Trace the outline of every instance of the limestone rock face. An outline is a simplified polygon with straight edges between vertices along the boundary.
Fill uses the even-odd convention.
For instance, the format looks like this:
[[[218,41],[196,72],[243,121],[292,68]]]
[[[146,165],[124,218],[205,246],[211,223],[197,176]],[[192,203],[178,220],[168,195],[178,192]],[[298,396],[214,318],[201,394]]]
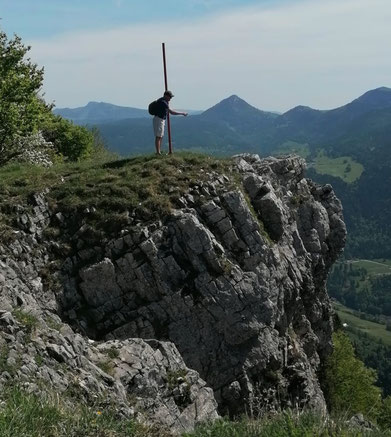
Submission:
[[[52,262],[49,255],[56,243],[42,240],[42,231],[48,224],[49,208],[45,207],[44,194],[32,197],[33,212],[19,223],[22,230],[16,230],[13,241],[0,244],[0,390],[7,384],[18,384],[29,392],[44,396],[45,391],[57,392],[64,402],[71,406],[75,402],[83,402],[98,410],[115,409],[118,418],[131,418],[140,422],[153,424],[177,434],[192,430],[198,424],[218,418],[217,405],[212,389],[203,381],[195,370],[189,369],[173,343],[153,339],[129,338],[123,341],[95,341],[81,334],[62,321],[56,299],[62,292],[62,283],[54,283],[51,288],[45,287],[42,278]],[[105,260],[85,270],[84,280],[96,285],[79,291],[92,310],[102,305],[102,294],[106,289],[113,293],[111,260]]]
[[[36,230],[46,225],[46,214],[37,224],[28,216],[23,234],[11,248],[15,253],[9,257],[10,247],[2,250],[0,269],[0,297],[4,311],[0,316],[0,327],[8,326],[2,337],[4,342],[23,331],[12,310],[18,306],[32,312],[46,325],[45,317],[53,317],[62,328],[56,334],[47,326],[53,338],[32,345],[45,356],[45,372],[56,380],[50,362],[65,362],[93,392],[105,387],[119,399],[125,414],[135,408],[151,419],[177,430],[190,429],[203,420],[217,417],[216,400],[221,413],[237,414],[246,411],[260,411],[289,406],[310,406],[325,411],[325,403],[318,376],[321,363],[330,352],[332,327],[331,308],[325,285],[329,269],[343,249],[346,234],[341,205],[330,186],[319,186],[304,177],[305,161],[295,156],[261,159],[256,155],[239,155],[234,157],[232,171],[241,181],[234,190],[227,175],[219,175],[189,190],[180,200],[181,207],[159,222],[133,225],[100,247],[84,247],[76,255],[63,259],[56,294],[42,286],[40,272],[50,260],[51,245],[38,242]],[[113,348],[116,352],[108,375],[98,367],[103,355]],[[25,252],[33,246],[42,252],[34,259]],[[134,407],[126,402],[126,392],[138,399]],[[26,371],[36,372],[36,365],[26,358]],[[58,385],[66,385],[68,380],[59,374]],[[82,227],[77,238],[83,240]]]
[[[151,338],[174,342],[189,368],[196,369],[212,388],[223,412],[239,413],[246,407],[269,408],[293,403],[324,408],[324,400],[317,376],[320,360],[330,352],[331,312],[325,286],[328,270],[342,249],[346,232],[341,213],[341,206],[330,187],[320,187],[304,178],[304,161],[296,157],[261,159],[253,155],[235,156],[236,168],[243,181],[244,190],[226,190],[223,185],[199,187],[188,199],[182,198],[184,208],[175,211],[159,226],[151,230],[147,227],[135,229],[111,244],[100,261],[85,265],[72,276],[65,273],[69,286],[64,294],[63,311],[71,320],[75,308],[88,314],[84,320],[76,319],[87,335],[99,339],[112,340],[132,337]],[[205,189],[216,193],[207,197],[201,193]]]

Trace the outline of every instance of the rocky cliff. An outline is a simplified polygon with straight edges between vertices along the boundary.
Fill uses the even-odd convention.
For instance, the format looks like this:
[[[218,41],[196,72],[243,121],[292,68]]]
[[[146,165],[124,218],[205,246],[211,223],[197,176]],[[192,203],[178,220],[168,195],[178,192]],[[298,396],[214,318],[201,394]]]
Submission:
[[[319,380],[320,367],[331,350],[332,312],[325,285],[330,267],[343,249],[346,234],[341,205],[330,186],[319,186],[304,177],[305,161],[295,156],[261,159],[256,155],[241,155],[233,158],[228,173],[210,172],[202,182],[190,185],[170,213],[155,221],[130,219],[128,225],[115,235],[92,245],[88,226],[81,221],[75,233],[75,219],[46,201],[51,189],[34,195],[16,208],[17,217],[12,237],[0,243],[0,317],[1,385],[16,379],[28,390],[39,393],[54,389],[72,402],[73,395],[91,404],[114,404],[118,414],[161,424],[176,432],[191,429],[198,423],[228,413],[232,415],[246,411],[258,412],[287,406],[312,407],[325,411],[325,402]],[[62,237],[47,238],[44,230],[55,226]],[[63,240],[68,240],[73,251],[62,251]]]

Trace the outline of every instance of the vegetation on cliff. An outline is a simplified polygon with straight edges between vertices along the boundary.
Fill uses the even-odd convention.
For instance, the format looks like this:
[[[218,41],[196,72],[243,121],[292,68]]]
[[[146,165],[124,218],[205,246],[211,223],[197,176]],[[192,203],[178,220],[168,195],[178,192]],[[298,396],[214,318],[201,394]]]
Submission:
[[[21,164],[9,164],[0,169],[2,181],[1,193],[3,201],[1,208],[3,225],[12,229],[17,206],[34,193],[51,187],[48,197],[54,209],[71,216],[79,215],[97,232],[119,231],[130,217],[125,212],[134,211],[146,220],[155,220],[164,217],[186,191],[187,187],[194,186],[209,178],[211,173],[229,174],[230,161],[186,153],[165,157],[147,156],[121,161],[87,161],[76,163],[61,163],[49,168],[45,168]],[[356,413],[362,413],[386,429],[389,425],[389,399],[381,401],[380,390],[374,386],[375,374],[363,366],[354,355],[353,349],[345,336],[338,334],[334,338],[335,350],[329,361],[325,381],[330,409],[335,416],[344,418],[327,421],[312,413],[301,413],[293,411],[282,412],[273,417],[239,419],[234,422],[222,420],[199,429],[189,436],[203,436],[324,435],[346,436],[357,435],[345,421]],[[39,423],[34,414],[46,414],[48,422],[53,418],[53,423],[43,422],[53,429],[52,435],[71,435],[69,430],[87,436],[96,431],[114,436],[152,435],[163,435],[152,428],[137,426],[132,422],[117,421],[106,411],[105,421],[91,409],[85,409],[81,404],[78,415],[72,415],[59,404],[50,399],[46,403],[19,390],[15,392],[5,391],[3,395],[4,409],[0,411],[0,423],[3,416],[3,423],[30,423],[31,429]],[[374,431],[371,435],[387,435],[386,431]],[[235,185],[235,177],[227,178],[226,183]],[[34,435],[45,435],[40,427]],[[27,414],[26,420],[19,420],[21,414]],[[8,435],[6,426],[3,435]]]
[[[83,160],[77,163],[60,163],[48,168],[23,164],[13,163],[0,168],[2,205],[0,207],[0,227],[4,231],[12,229],[16,214],[15,207],[33,194],[49,188],[48,199],[55,211],[78,218],[90,227],[92,233],[98,240],[103,232],[114,233],[123,227],[130,224],[134,219],[146,222],[164,218],[173,206],[178,206],[178,201],[188,188],[196,186],[209,178],[211,174],[229,169],[230,165],[229,160],[216,159],[208,156],[188,153],[179,153],[172,156],[158,157],[154,155],[146,156],[119,161],[111,161],[96,159]],[[227,185],[236,183],[234,177],[229,181],[225,181]]]
[[[52,115],[50,109],[38,95],[42,82],[43,71],[24,58],[27,50],[16,36],[11,42],[1,32],[0,47],[0,66],[2,73],[0,92],[0,121],[3,137],[0,142],[2,148],[0,176],[1,180],[0,232],[2,239],[15,237],[15,222],[23,219],[21,208],[35,193],[45,191],[52,211],[60,224],[64,215],[76,222],[75,231],[81,225],[89,227],[92,242],[99,241],[103,236],[117,233],[129,225],[163,220],[173,207],[180,207],[181,197],[186,195],[189,187],[200,189],[200,196],[211,196],[201,184],[212,177],[221,177],[225,186],[235,190],[241,189],[230,169],[230,162],[205,156],[184,153],[166,157],[146,156],[120,161],[99,160],[95,154],[93,133]],[[86,436],[96,435],[127,436],[164,436],[164,431],[119,418],[114,410],[96,411],[80,403],[75,405],[72,411],[57,397],[40,398],[7,384],[0,396],[0,434],[6,436],[38,435],[65,436],[73,435]],[[375,373],[367,369],[354,355],[353,349],[346,337],[339,333],[334,336],[334,351],[326,366],[324,384],[331,412],[336,416],[362,413],[385,429],[390,427],[390,399],[381,400],[379,389],[374,386]],[[325,435],[346,436],[358,434],[346,420],[327,420],[311,412],[285,411],[271,416],[246,418],[232,422],[224,419],[202,427],[187,436],[280,436]],[[23,152],[18,146],[20,138],[26,138],[40,130],[46,140],[54,145],[56,155],[67,158],[72,163],[60,161],[48,169],[15,162]],[[14,311],[13,315],[17,323],[23,326],[29,337],[36,323],[30,314]],[[0,370],[12,379],[13,372],[6,349],[0,351]],[[58,237],[59,225],[45,229],[44,238]],[[371,435],[388,435],[375,429]],[[35,360],[38,364],[42,357],[36,356]]]
[[[332,412],[337,414],[342,411],[346,411],[351,414],[362,413],[368,418],[376,419],[379,413],[381,406],[381,390],[375,386],[376,378],[376,372],[365,367],[362,361],[358,360],[355,356],[353,347],[347,335],[341,331],[334,333],[334,350],[327,363],[325,391]]]
[[[52,143],[53,147],[52,153],[54,158],[62,157],[73,161],[90,156],[98,144],[96,137],[91,131],[83,127],[77,126],[71,122],[53,114],[51,104],[47,104],[40,93],[42,88],[44,69],[40,68],[27,57],[30,47],[24,45],[20,37],[14,36],[10,40],[0,27],[0,166],[12,160],[26,159],[26,149],[32,137],[39,132],[42,134],[41,147],[45,147],[47,142]]]

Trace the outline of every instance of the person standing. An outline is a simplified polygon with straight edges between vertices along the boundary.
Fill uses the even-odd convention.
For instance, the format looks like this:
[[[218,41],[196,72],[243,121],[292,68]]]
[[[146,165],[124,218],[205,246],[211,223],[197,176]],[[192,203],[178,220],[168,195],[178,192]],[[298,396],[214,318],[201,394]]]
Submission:
[[[165,128],[165,122],[168,113],[172,115],[181,115],[186,116],[189,114],[185,112],[178,112],[173,110],[169,108],[169,102],[174,96],[172,92],[167,90],[162,97],[157,100],[155,110],[155,115],[153,119],[153,124],[155,139],[155,144],[156,154],[161,155],[161,146]]]

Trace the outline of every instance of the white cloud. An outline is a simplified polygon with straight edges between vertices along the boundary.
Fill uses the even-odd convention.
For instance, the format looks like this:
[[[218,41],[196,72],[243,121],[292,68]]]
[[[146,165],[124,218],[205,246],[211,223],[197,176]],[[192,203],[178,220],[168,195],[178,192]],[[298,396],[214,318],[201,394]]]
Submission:
[[[320,108],[329,108],[343,104],[369,89],[379,86],[390,86],[389,72],[391,68],[390,46],[391,34],[391,2],[387,0],[310,0],[279,4],[273,7],[258,7],[246,8],[196,21],[182,21],[142,24],[110,30],[67,34],[45,41],[31,41],[33,59],[45,68],[45,87],[47,100],[54,99],[59,107],[83,105],[90,100],[100,100],[129,106],[144,107],[155,97],[161,94],[163,88],[161,42],[165,38],[170,88],[177,94],[172,104],[177,108],[206,108],[234,93],[261,109],[286,110],[298,104],[304,104]]]

